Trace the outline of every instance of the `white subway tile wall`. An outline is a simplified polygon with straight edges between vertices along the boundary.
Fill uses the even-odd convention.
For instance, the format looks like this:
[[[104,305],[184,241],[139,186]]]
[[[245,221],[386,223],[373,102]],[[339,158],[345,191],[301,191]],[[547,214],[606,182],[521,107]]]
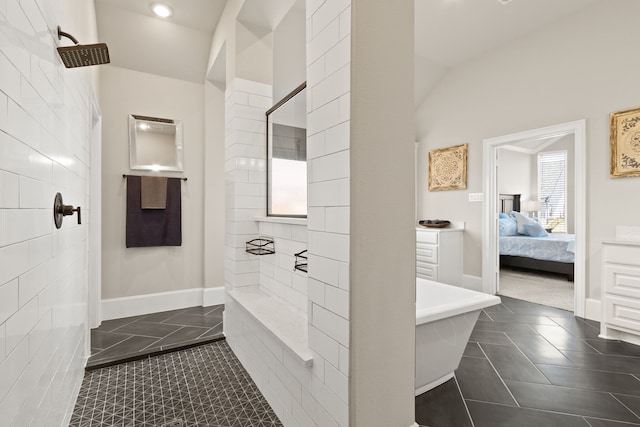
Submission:
[[[350,175],[350,124],[350,30],[351,0],[329,0],[325,1],[307,0],[307,56],[308,66],[307,85],[309,94],[307,131],[310,168],[308,193],[309,261],[309,345],[314,354],[314,366],[319,365],[318,373],[314,372],[311,394],[323,411],[313,418],[317,425],[348,426],[349,318],[349,290],[348,281],[350,241],[349,233],[350,213],[349,179]]]
[[[294,270],[295,262],[295,254],[307,249],[307,237],[306,226],[301,225],[261,222],[259,228],[260,235],[268,236],[274,239],[276,254],[260,256],[260,289],[278,300],[285,303],[294,310],[306,315],[307,309],[307,274],[298,270]]]
[[[225,97],[225,110],[226,134],[225,139],[226,215],[225,286],[228,291],[239,286],[255,286],[259,284],[260,274],[260,258],[245,252],[245,242],[258,237],[259,229],[254,217],[266,215],[266,181],[264,177],[266,170],[266,147],[265,142],[266,128],[265,111],[271,106],[271,86],[242,79],[236,79],[227,86]]]
[[[88,213],[90,156],[91,113],[95,100],[86,70],[65,70],[58,56],[55,33],[61,13],[59,3],[46,0],[0,0],[0,11],[0,164],[0,410],[3,425],[61,425],[68,421],[83,374],[87,315],[88,224],[77,225],[75,217],[64,221],[64,227],[58,231],[53,225],[52,205],[55,193],[62,192],[65,203],[80,206]]]
[[[350,0],[307,0],[307,94],[308,225],[256,222],[253,217],[263,215],[266,207],[264,113],[270,107],[268,86],[236,78],[227,87],[226,100],[227,228],[225,280],[228,292],[239,286],[253,285],[307,317],[309,346],[313,354],[313,364],[310,368],[302,365],[282,342],[230,298],[225,310],[225,334],[230,345],[285,426],[348,426],[349,318],[349,245],[350,199],[349,184]],[[277,253],[258,257],[244,254],[244,242],[259,235],[273,238]],[[294,270],[295,253],[308,249],[308,274]],[[259,258],[257,266],[252,260]]]

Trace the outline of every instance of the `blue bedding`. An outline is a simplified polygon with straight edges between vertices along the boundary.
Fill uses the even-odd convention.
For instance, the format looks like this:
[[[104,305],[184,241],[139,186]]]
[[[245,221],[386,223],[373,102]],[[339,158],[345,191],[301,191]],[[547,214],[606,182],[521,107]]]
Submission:
[[[575,235],[571,234],[555,234],[551,233],[546,237],[532,237],[523,235],[509,236],[499,236],[500,255],[508,255],[525,257],[542,260],[554,261],[568,263],[573,263],[575,258],[574,248],[575,242]]]

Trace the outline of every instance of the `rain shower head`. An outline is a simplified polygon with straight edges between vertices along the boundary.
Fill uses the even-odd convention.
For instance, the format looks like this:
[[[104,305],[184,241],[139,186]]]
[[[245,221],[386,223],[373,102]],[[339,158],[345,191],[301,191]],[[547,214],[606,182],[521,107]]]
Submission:
[[[75,43],[75,46],[63,47],[58,47],[57,49],[62,60],[66,68],[71,68],[88,66],[105,64],[110,62],[109,52],[106,44],[104,43],[85,45],[80,45],[76,38],[71,35],[64,32],[58,26],[58,39],[61,40],[63,36],[68,38]]]

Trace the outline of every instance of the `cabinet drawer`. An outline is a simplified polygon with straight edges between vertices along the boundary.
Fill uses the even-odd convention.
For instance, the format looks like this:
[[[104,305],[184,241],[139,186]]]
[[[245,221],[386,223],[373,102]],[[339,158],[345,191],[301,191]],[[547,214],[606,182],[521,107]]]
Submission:
[[[416,273],[417,277],[429,280],[438,281],[438,269],[436,265],[417,265],[416,269]]]
[[[640,267],[620,265],[616,264],[605,264],[604,269],[606,292],[629,297],[640,299]]]
[[[640,301],[622,297],[606,295],[604,299],[605,323],[606,321],[608,327],[620,327],[628,331],[636,334],[640,333]]]
[[[438,244],[438,241],[439,233],[434,231],[427,231],[429,230],[422,231],[418,230],[416,234],[416,239],[417,243],[423,242],[422,243]]]
[[[416,260],[421,261],[433,263],[438,263],[438,246],[424,243],[417,243],[416,248]]]
[[[604,256],[603,258],[605,263],[614,263],[640,267],[640,246],[624,245],[612,245],[604,244]]]

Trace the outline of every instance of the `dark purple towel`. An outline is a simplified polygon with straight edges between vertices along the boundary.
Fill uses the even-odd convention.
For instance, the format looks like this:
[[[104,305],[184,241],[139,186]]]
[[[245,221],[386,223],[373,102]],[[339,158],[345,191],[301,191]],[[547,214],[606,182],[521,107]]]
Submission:
[[[181,178],[169,178],[167,184],[166,209],[141,209],[141,176],[127,175],[127,203],[126,226],[126,247],[178,246],[182,244],[181,227]]]

